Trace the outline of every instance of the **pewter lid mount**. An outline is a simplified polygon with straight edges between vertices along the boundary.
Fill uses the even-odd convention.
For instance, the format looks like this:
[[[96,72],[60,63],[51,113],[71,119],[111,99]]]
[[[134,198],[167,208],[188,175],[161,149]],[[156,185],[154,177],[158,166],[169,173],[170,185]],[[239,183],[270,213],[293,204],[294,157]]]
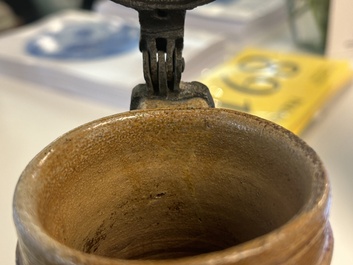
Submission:
[[[182,0],[112,0],[115,2],[133,8],[138,11],[141,30],[139,47],[143,57],[143,73],[146,84],[139,84],[133,89],[132,93],[130,109],[140,109],[164,107],[214,107],[214,102],[208,88],[203,84],[196,82],[187,83],[180,80],[185,67],[185,63],[182,54],[184,43],[184,31],[186,10],[191,9],[196,7],[213,1],[214,0],[196,0],[192,1]]]
[[[214,0],[192,0],[194,1],[186,0],[111,0],[122,5],[133,8],[137,10],[153,10],[157,9],[166,10],[166,9],[171,10],[185,10],[192,9],[198,6],[206,4],[211,2]]]

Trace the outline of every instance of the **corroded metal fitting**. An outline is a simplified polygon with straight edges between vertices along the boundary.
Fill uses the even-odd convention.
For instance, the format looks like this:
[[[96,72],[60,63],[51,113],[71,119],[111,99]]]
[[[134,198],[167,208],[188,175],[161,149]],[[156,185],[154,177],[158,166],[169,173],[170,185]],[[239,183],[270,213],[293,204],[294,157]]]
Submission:
[[[200,98],[200,91],[204,91],[201,98],[207,101],[207,106],[214,107],[213,100],[206,86],[194,83],[185,84],[181,86],[181,76],[185,66],[184,60],[182,54],[184,39],[184,27],[186,10],[195,8],[195,7],[214,1],[212,0],[197,0],[193,1],[187,0],[112,0],[115,2],[137,10],[139,14],[139,19],[141,28],[140,45],[140,50],[143,56],[143,64],[144,78],[147,84],[139,85],[133,90],[131,105],[131,109],[140,108],[138,102],[146,99],[163,100],[182,103],[186,98],[183,96],[188,95],[187,100],[194,97]],[[185,88],[189,91],[185,94]]]
[[[214,0],[111,0],[122,5],[139,10],[154,10],[158,9],[165,10],[185,10],[192,9],[198,6],[206,4],[211,2]]]

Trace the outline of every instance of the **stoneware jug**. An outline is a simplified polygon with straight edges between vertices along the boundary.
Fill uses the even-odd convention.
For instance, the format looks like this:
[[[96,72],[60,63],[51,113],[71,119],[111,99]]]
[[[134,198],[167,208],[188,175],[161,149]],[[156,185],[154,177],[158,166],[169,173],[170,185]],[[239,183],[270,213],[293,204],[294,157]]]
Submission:
[[[322,165],[315,152],[296,136],[282,128],[265,120],[231,110],[202,108],[198,109],[174,109],[140,110],[119,114],[86,124],[62,136],[37,155],[26,168],[18,183],[14,198],[14,218],[18,235],[17,265],[125,265],[178,264],[182,265],[227,264],[302,264],[309,265],[330,264],[332,252],[332,236],[328,220],[330,198],[328,181]]]
[[[113,0],[139,9],[142,28],[140,47],[143,55],[146,84],[137,86],[133,92],[131,105],[133,110],[88,123],[63,135],[38,154],[25,169],[16,187],[13,204],[13,215],[18,236],[17,265],[243,265],[247,264],[276,265],[284,264],[299,265],[330,265],[333,246],[332,234],[328,219],[330,200],[330,187],[324,168],[315,152],[294,134],[268,121],[236,111],[212,108],[213,101],[206,86],[199,83],[179,83],[184,62],[181,56],[184,13],[175,7],[192,8],[196,5],[212,0],[155,0],[151,1],[131,0]],[[160,10],[164,7],[173,10]]]

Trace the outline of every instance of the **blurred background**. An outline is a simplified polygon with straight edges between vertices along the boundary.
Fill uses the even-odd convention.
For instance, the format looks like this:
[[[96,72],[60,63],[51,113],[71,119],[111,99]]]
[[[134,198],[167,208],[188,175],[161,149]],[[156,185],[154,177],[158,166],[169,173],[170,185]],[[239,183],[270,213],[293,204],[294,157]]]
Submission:
[[[297,134],[316,150],[323,161],[330,176],[333,197],[330,221],[334,231],[335,245],[332,265],[353,265],[351,249],[353,245],[353,194],[351,190],[353,183],[353,114],[352,68],[353,58],[353,17],[351,13],[353,2],[348,0],[218,0],[212,3],[187,12],[184,51],[186,68],[182,79],[186,81],[197,80],[206,83],[209,87],[218,107],[229,108],[247,112],[274,121]],[[60,135],[84,123],[112,114],[129,110],[131,90],[136,84],[144,82],[142,71],[142,57],[138,49],[139,33],[137,12],[106,0],[0,0],[0,235],[0,264],[15,264],[16,235],[12,219],[12,198],[17,180],[25,166],[44,147]]]
[[[30,0],[26,1],[22,0],[0,0],[2,12],[3,21],[5,17],[12,21],[17,21],[17,23],[22,24],[33,22],[43,17],[52,13],[57,12],[64,9],[78,8],[91,9],[94,1],[78,0],[51,0],[47,1],[43,0]],[[11,27],[11,25],[7,26],[4,23],[3,30],[7,28]],[[12,24],[12,27],[17,25],[16,24]]]

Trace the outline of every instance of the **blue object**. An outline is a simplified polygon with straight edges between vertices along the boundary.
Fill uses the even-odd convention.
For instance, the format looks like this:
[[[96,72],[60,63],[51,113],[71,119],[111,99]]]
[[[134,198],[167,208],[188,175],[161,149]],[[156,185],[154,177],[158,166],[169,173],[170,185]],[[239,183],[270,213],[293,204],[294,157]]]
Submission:
[[[46,58],[59,59],[74,59],[87,60],[94,59],[122,54],[127,52],[134,48],[138,48],[139,32],[137,28],[121,23],[117,23],[110,21],[100,21],[96,22],[88,21],[65,21],[54,25],[28,41],[26,45],[26,51],[33,56]]]
[[[235,4],[233,3],[239,0],[217,0],[216,3],[219,4],[226,5]]]

